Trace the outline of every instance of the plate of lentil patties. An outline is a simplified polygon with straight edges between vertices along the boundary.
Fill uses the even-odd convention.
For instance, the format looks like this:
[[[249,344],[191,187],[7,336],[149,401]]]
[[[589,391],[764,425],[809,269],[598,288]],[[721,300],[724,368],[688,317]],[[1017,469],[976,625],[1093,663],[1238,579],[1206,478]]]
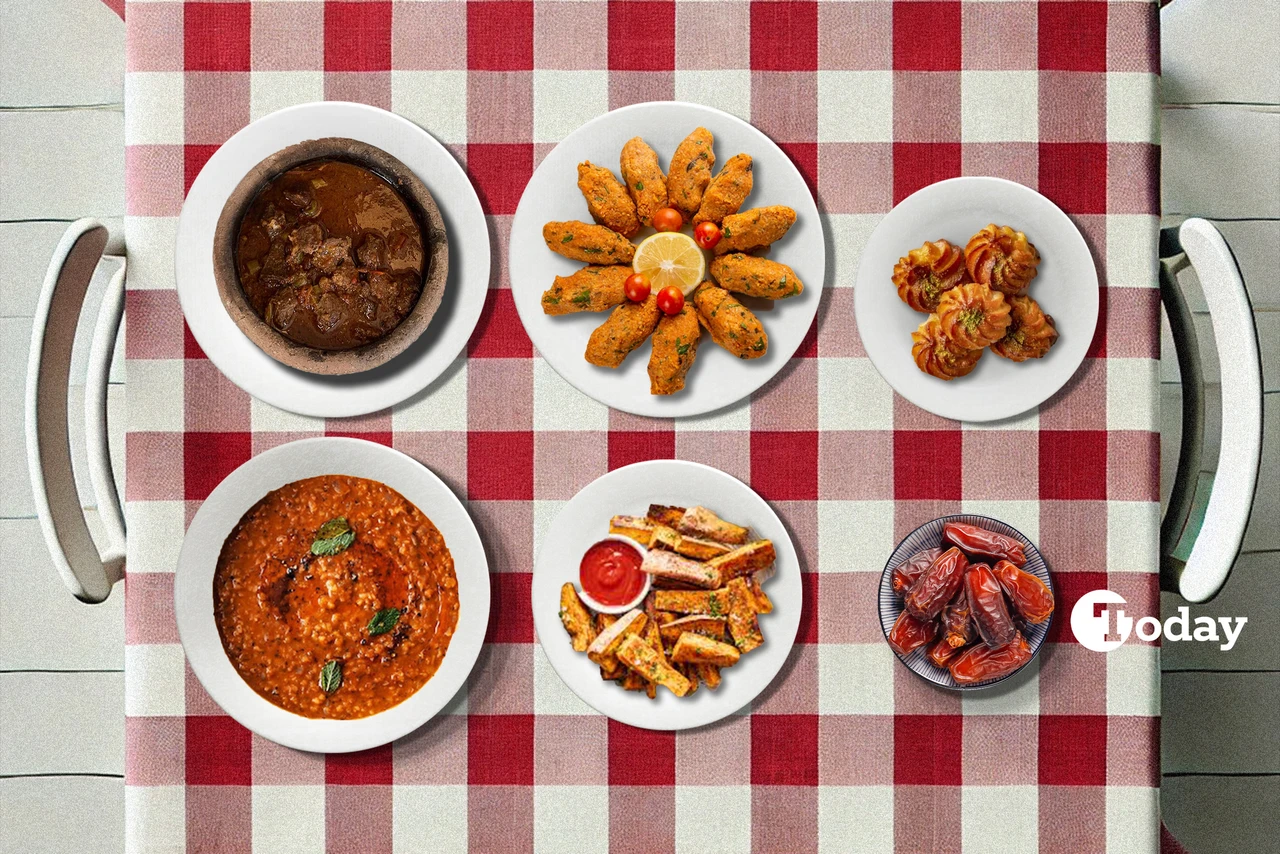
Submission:
[[[930,184],[899,203],[876,227],[864,248],[854,290],[854,310],[861,344],[878,372],[898,393],[919,407],[943,417],[972,422],[985,422],[1014,417],[1033,409],[1059,391],[1079,369],[1091,345],[1099,317],[1100,292],[1095,263],[1085,238],[1064,212],[1037,191],[1007,180],[989,177],[962,177]]]
[[[814,198],[803,176],[781,148],[751,124],[714,108],[679,102],[648,102],[620,108],[588,122],[559,143],[540,164],[525,189],[512,223],[509,254],[512,294],[523,326],[543,359],[563,380],[598,402],[629,413],[655,417],[699,416],[741,401],[774,377],[798,350],[814,322],[826,274],[826,243]],[[683,288],[682,309],[662,310],[661,273],[646,299],[628,299],[626,281],[647,257],[680,268],[706,271]],[[654,243],[647,254],[645,240],[674,231],[687,239]],[[675,230],[661,221],[667,208],[679,210],[681,222]],[[718,234],[713,246],[701,240],[707,228]]]

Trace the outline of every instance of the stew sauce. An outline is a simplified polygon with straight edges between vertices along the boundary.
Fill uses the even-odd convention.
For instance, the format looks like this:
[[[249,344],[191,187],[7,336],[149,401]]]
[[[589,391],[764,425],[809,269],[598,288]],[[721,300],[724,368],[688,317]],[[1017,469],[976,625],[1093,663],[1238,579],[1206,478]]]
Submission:
[[[459,601],[453,560],[440,532],[416,506],[383,483],[349,476],[330,475],[299,480],[271,492],[245,514],[222,546],[213,582],[215,620],[225,651],[236,670],[251,688],[274,704],[304,717],[348,719],[369,716],[401,703],[436,674],[458,622]],[[317,530],[337,516],[348,521],[355,540],[338,554],[316,555],[311,551]],[[330,662],[341,672],[340,684],[327,690],[320,675]],[[376,626],[389,608],[400,612],[390,626]]]
[[[425,256],[421,229],[403,198],[386,180],[366,168],[340,161],[324,159],[298,165],[273,179],[253,200],[239,226],[236,260],[240,282],[248,301],[263,320],[290,340],[316,349],[343,350],[369,344],[394,329],[412,310],[423,286]]]

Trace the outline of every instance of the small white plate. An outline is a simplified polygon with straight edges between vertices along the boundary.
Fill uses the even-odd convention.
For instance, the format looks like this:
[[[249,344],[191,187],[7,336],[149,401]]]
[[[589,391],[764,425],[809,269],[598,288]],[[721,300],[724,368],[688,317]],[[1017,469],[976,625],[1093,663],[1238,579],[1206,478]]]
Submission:
[[[185,319],[200,347],[224,375],[249,394],[278,408],[308,416],[334,417],[362,415],[389,407],[418,393],[442,374],[462,350],[478,322],[488,290],[490,271],[489,232],[480,202],[465,171],[449,151],[424,130],[401,116],[367,105],[343,102],[317,102],[286,108],[263,117],[237,132],[213,154],[193,183],[183,207],[177,231],[176,286]],[[212,249],[215,224],[232,190],[249,170],[273,153],[300,141],[341,136],[374,145],[399,159],[428,186],[444,218],[449,242],[449,275],[442,304],[419,340],[392,361],[374,370],[346,376],[323,376],[295,370],[266,355],[240,331],[223,307],[214,279]]]
[[[612,719],[646,730],[687,730],[712,723],[743,709],[773,681],[789,655],[799,627],[802,604],[800,569],[796,550],[783,524],[771,507],[747,485],[718,469],[689,461],[657,460],[629,465],[605,474],[577,493],[554,520],[540,547],[532,578],[532,603],[535,628],[540,644],[558,675],[581,700]],[[703,505],[729,522],[750,527],[756,536],[772,540],[777,553],[773,576],[762,584],[774,604],[773,612],[759,617],[765,644],[746,655],[735,666],[724,669],[722,683],[714,692],[702,684],[693,695],[679,698],[663,687],[651,701],[644,692],[627,691],[600,676],[600,668],[583,653],[574,651],[559,617],[560,590],[565,581],[579,586],[578,568],[584,551],[607,534],[613,514],[644,515],[651,503],[679,506]]]
[[[1065,385],[1082,363],[1093,338],[1099,314],[1099,283],[1093,258],[1082,235],[1068,217],[1046,197],[1020,184],[992,177],[962,177],[931,184],[899,203],[875,228],[863,252],[854,293],[856,323],[866,353],[880,374],[896,391],[916,406],[943,417],[972,422],[984,422],[1013,417],[1039,405]],[[1007,225],[1025,233],[1043,259],[1028,292],[1053,319],[1060,338],[1045,358],[1016,363],[986,352],[971,374],[948,382],[923,373],[913,361],[911,334],[927,317],[904,304],[891,280],[896,261],[927,241],[944,239],[963,247],[972,235],[990,223]]]
[[[509,254],[513,296],[523,326],[543,358],[569,383],[595,400],[621,411],[652,417],[694,416],[721,409],[751,394],[775,375],[795,353],[813,324],[825,279],[825,240],[815,201],[799,171],[783,151],[763,133],[737,117],[709,107],[682,102],[653,102],[632,105],[601,115],[570,134],[542,161],[525,189],[512,223]],[[766,356],[745,362],[724,351],[704,333],[685,390],[670,396],[651,395],[647,368],[651,350],[648,342],[635,350],[615,371],[594,366],[583,359],[588,337],[609,316],[607,312],[549,316],[542,312],[541,296],[557,275],[568,276],[584,265],[550,252],[542,238],[542,227],[547,221],[592,220],[577,185],[577,163],[588,160],[611,169],[618,177],[621,148],[631,137],[640,136],[654,149],[665,169],[678,144],[699,125],[713,133],[717,169],[739,151],[753,157],[753,189],[742,209],[785,204],[796,210],[798,220],[766,256],[792,267],[806,288],[801,295],[780,301],[758,315],[770,339]],[[645,227],[633,241],[637,244],[654,231]]]
[[[295,441],[266,451],[240,466],[216,487],[195,515],[184,539],[174,582],[174,603],[178,631],[188,662],[209,695],[229,715],[255,733],[290,748],[321,753],[340,753],[362,750],[385,744],[418,728],[443,708],[463,686],[481,650],[489,618],[490,592],[487,560],[477,529],[461,502],[435,474],[412,458],[390,448],[359,439],[328,437]],[[458,623],[439,669],[415,694],[392,708],[364,718],[346,720],[312,719],[289,712],[258,695],[240,676],[225,653],[213,616],[213,581],[217,560],[226,537],[249,509],[271,491],[299,479],[330,474],[346,475],[376,480],[395,490],[419,508],[441,532],[454,560],[459,600]]]

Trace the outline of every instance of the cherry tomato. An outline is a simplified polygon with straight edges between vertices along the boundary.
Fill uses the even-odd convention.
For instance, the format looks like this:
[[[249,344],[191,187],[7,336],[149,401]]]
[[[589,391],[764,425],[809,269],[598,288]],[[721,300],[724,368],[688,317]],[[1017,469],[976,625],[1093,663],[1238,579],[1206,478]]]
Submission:
[[[694,230],[694,239],[698,246],[706,250],[711,250],[717,245],[721,238],[722,234],[720,227],[714,222],[710,221],[704,221],[696,226]]]
[[[657,296],[657,305],[663,313],[669,316],[673,316],[681,312],[685,303],[685,298],[682,290],[673,284],[660,290]]]
[[[679,211],[673,208],[667,207],[656,210],[652,215],[651,222],[657,232],[672,232],[679,231],[683,225],[683,217]]]
[[[649,278],[643,274],[635,273],[626,279],[624,283],[624,291],[627,299],[633,302],[640,303],[645,301],[649,297],[651,290],[651,286]]]

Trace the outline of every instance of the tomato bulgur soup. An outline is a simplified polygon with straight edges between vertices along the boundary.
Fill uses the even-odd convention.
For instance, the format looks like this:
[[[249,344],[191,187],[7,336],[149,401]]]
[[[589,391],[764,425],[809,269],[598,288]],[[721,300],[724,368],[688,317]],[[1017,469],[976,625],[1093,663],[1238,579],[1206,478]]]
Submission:
[[[309,718],[352,719],[372,715],[399,704],[420,689],[437,672],[458,622],[459,602],[453,559],[438,529],[415,505],[381,482],[349,476],[328,475],[295,481],[269,493],[242,517],[223,545],[214,574],[214,617],[225,650],[237,672],[256,692],[277,706]]]

